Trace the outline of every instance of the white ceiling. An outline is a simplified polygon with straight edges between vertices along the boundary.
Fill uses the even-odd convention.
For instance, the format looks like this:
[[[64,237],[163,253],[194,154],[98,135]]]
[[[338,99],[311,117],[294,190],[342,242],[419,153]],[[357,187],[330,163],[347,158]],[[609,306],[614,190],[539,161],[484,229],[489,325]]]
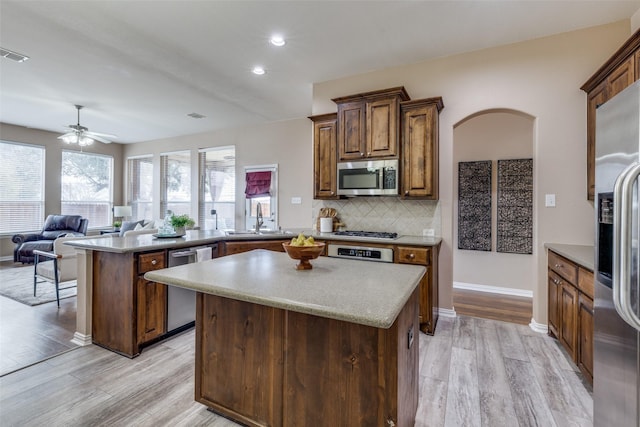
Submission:
[[[312,84],[365,72],[559,33],[630,18],[640,7],[640,0],[628,1],[523,1],[211,1],[93,1],[0,1],[0,46],[31,57],[23,64],[0,58],[0,122],[64,133],[64,126],[77,123],[74,104],[84,105],[79,122],[91,131],[118,134],[117,142],[128,143],[199,133],[229,127],[302,117],[311,114]],[[273,33],[281,33],[288,43],[281,49],[267,43]],[[255,65],[263,65],[268,73],[259,77],[250,72]],[[195,120],[186,115],[195,111],[207,117]]]

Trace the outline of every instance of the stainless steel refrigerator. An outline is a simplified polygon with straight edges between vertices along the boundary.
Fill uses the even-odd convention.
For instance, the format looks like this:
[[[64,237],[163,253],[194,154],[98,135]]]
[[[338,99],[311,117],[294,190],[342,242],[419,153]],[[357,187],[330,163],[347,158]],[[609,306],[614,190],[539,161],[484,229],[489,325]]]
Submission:
[[[639,224],[638,207],[639,193],[637,180],[640,173],[640,82],[636,82],[598,108],[596,114],[596,196],[595,203],[596,225],[595,260],[594,358],[594,426],[640,427],[640,329],[638,257]]]

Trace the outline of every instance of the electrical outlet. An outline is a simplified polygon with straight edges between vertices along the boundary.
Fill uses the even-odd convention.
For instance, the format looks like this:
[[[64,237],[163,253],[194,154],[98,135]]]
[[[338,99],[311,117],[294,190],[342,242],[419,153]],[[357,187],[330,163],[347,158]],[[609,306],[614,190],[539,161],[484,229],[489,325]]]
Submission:
[[[423,230],[423,237],[433,237],[435,236],[435,232],[434,229],[426,228],[424,229]]]
[[[301,197],[292,197],[291,200],[291,204],[301,204]]]

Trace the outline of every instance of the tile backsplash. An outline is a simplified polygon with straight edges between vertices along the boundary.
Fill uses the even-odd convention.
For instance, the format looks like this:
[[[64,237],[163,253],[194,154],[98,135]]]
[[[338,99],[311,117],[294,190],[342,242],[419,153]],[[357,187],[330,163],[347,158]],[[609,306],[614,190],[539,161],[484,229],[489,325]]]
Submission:
[[[313,207],[312,227],[316,229],[316,220],[320,209],[324,207],[336,209],[340,221],[345,224],[343,228],[347,230],[357,230],[395,232],[401,235],[409,235],[422,236],[423,229],[428,228],[434,229],[436,236],[441,236],[441,210],[437,201],[414,200],[405,200],[398,197],[363,197],[362,196],[332,201],[322,200],[313,200]]]

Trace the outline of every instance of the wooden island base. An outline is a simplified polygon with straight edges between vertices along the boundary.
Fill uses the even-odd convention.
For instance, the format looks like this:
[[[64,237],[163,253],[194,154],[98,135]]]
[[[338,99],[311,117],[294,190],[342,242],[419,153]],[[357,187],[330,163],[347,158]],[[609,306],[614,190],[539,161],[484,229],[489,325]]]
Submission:
[[[418,403],[418,289],[415,290],[390,328],[383,329],[250,303],[199,292],[197,296],[196,335],[196,400],[218,413],[248,426],[413,426]]]

